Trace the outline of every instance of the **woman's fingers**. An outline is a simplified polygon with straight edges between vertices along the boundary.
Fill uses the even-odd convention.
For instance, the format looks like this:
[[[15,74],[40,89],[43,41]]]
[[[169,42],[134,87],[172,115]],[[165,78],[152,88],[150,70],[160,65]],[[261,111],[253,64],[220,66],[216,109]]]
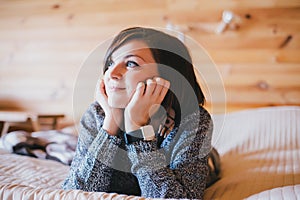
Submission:
[[[152,79],[148,79],[146,82],[146,84],[142,82],[139,82],[136,87],[136,89],[131,99],[131,101],[136,102],[140,100],[144,101],[148,101],[151,105],[152,103],[159,104],[163,101],[163,100],[168,91],[168,90],[170,86],[170,82],[159,77]]]
[[[99,89],[101,94],[105,96],[106,98],[107,96],[105,86],[103,78],[100,82],[100,88]]]
[[[105,87],[104,80],[102,80],[104,79],[100,80],[100,82],[98,90],[99,91],[98,96],[99,101],[100,101],[104,102],[103,101],[107,102],[108,100],[108,98]]]
[[[170,82],[166,80],[159,77],[158,77],[155,79],[157,83],[156,89],[157,89],[156,91],[157,95],[164,96],[165,96],[170,86]]]
[[[137,85],[136,92],[135,93],[137,96],[138,97],[142,96],[144,93],[145,88],[145,84],[143,82],[139,82]]]
[[[145,85],[143,82],[139,82],[136,87],[136,89],[131,99],[131,101],[136,102],[144,95]]]
[[[164,86],[164,79],[163,79],[159,77],[155,77],[153,80],[156,82],[156,86],[154,92],[153,90],[153,95],[155,96],[159,96]]]
[[[155,80],[151,79],[147,79],[146,82],[146,89],[144,95],[148,97],[150,97],[152,95],[156,88],[156,84],[157,85]]]
[[[162,87],[159,97],[158,101],[159,100],[161,102],[162,102],[166,95],[169,90],[170,86],[170,82],[166,80],[165,80]]]
[[[162,78],[156,78],[152,79],[147,79],[146,84],[143,82],[138,83],[130,101],[125,109],[125,118],[130,121],[140,126],[146,123],[149,121],[149,117],[153,116],[154,113],[156,113],[168,90],[170,83]]]
[[[104,81],[103,79],[99,81],[97,88],[97,94],[96,99],[101,106],[103,108],[104,112],[108,112],[109,111],[108,98],[105,87]]]
[[[166,94],[165,90],[168,90],[170,85],[169,81],[163,79],[159,77],[156,77],[152,79],[148,79],[146,82],[146,89],[144,95],[149,97],[153,97],[161,95],[165,96],[164,95]]]
[[[165,97],[168,91],[170,86],[170,82],[162,78],[158,77],[154,78],[153,80],[156,84],[151,96],[152,99],[156,99],[156,103],[161,103]]]

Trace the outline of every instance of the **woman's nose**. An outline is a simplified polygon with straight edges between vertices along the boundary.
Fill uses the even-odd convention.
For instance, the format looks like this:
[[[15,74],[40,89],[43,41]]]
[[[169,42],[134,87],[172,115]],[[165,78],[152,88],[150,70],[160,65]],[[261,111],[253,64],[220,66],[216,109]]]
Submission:
[[[111,69],[108,70],[109,74],[109,77],[112,79],[121,79],[123,75],[125,72],[125,70],[123,66],[122,68],[122,64],[117,64],[115,65],[109,68]]]

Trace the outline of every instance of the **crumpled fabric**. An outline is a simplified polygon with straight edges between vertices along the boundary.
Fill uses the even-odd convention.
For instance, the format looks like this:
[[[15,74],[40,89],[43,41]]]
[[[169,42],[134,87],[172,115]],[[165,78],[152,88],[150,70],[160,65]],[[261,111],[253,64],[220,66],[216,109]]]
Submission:
[[[70,165],[75,154],[75,150],[78,139],[76,135],[68,134],[62,132],[57,130],[52,130],[48,131],[42,131],[30,133],[23,131],[17,131],[11,132],[2,138],[2,146],[7,150],[13,153],[42,159],[46,159],[55,160],[64,164]]]

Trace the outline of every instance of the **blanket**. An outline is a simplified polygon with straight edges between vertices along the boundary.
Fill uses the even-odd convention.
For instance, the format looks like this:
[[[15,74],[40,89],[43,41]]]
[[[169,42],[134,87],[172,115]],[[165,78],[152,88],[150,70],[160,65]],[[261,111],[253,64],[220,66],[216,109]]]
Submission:
[[[55,160],[67,165],[70,165],[75,153],[75,150],[77,142],[77,136],[72,134],[67,134],[59,130],[52,130],[48,131],[43,131],[30,133],[25,131],[15,131],[5,135],[1,138],[2,146],[10,152],[18,154],[42,159],[46,159]]]

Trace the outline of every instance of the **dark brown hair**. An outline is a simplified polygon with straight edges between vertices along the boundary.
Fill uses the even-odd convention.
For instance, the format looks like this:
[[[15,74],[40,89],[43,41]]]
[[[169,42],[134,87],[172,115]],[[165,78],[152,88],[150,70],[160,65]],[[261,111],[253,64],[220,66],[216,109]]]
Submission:
[[[126,43],[132,40],[140,40],[145,42],[149,47],[158,66],[158,70],[161,77],[169,81],[171,86],[162,104],[162,105],[167,111],[172,107],[175,111],[175,124],[179,126],[180,118],[195,111],[195,106],[191,106],[196,100],[197,106],[202,106],[205,102],[205,97],[196,79],[191,57],[187,47],[177,38],[163,32],[150,28],[136,27],[133,28],[129,28],[122,31],[114,38],[106,53],[104,60],[104,69],[103,73],[105,73],[108,68],[112,53]]]

